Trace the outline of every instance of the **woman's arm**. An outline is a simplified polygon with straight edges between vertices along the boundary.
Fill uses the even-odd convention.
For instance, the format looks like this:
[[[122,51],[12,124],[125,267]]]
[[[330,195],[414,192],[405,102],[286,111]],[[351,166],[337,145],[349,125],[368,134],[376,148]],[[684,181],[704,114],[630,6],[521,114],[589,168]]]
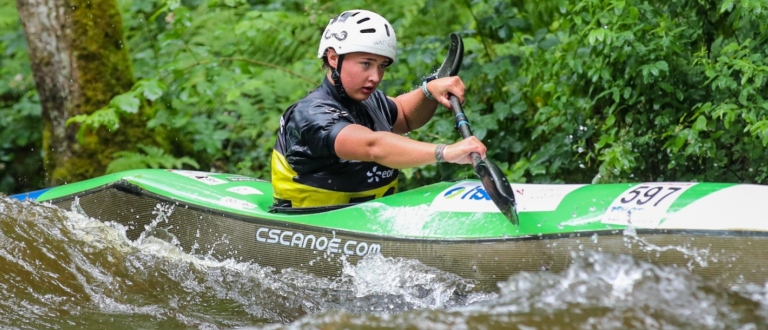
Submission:
[[[437,162],[436,150],[438,145],[409,139],[403,136],[388,132],[375,132],[363,126],[354,124],[343,128],[336,137],[334,144],[336,155],[342,159],[374,162],[393,168],[401,169],[426,165]],[[471,137],[447,146],[442,151],[442,157],[445,162],[464,164],[471,163],[470,153],[475,152],[485,158],[486,148],[477,138]]]
[[[403,134],[421,127],[429,121],[435,113],[438,103],[443,105],[447,108],[451,108],[448,93],[456,95],[463,104],[464,98],[464,84],[458,76],[453,77],[447,77],[430,81],[427,85],[427,89],[433,96],[435,100],[427,98],[421,87],[392,99],[397,106],[398,112],[398,118],[393,128],[393,132],[399,134]]]

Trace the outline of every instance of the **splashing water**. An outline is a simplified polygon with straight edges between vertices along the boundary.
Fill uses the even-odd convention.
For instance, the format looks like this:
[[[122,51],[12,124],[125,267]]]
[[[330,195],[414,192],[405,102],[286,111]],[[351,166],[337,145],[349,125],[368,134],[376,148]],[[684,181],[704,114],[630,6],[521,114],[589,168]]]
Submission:
[[[371,255],[356,264],[345,264],[341,278],[333,280],[311,276],[299,270],[276,270],[251,263],[212,259],[207,251],[184,253],[173,236],[156,228],[174,209],[159,205],[153,221],[135,242],[127,239],[125,226],[98,221],[80,214],[76,202],[68,212],[51,206],[0,198],[0,328],[29,329],[79,329],[83,328],[116,329],[233,329],[382,328],[446,329],[504,328],[535,329],[760,329],[768,327],[768,285],[749,285],[733,288],[723,288],[705,282],[684,268],[659,267],[627,256],[580,251],[573,253],[573,264],[563,272],[524,272],[499,281],[499,292],[473,292],[472,282],[410,260]]]

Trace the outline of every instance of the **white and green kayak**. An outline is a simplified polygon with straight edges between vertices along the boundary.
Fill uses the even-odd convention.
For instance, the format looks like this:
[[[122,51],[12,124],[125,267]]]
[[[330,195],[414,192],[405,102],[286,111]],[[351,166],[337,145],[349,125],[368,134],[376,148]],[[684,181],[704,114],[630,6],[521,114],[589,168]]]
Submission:
[[[241,261],[249,261],[278,269],[294,268],[325,277],[339,276],[344,262],[355,263],[366,255],[378,253],[386,257],[418,259],[421,263],[476,281],[479,290],[496,290],[496,283],[519,271],[559,271],[567,268],[575,253],[588,250],[626,254],[659,264],[683,267],[708,279],[726,285],[749,282],[764,284],[768,279],[768,218],[761,204],[768,201],[768,186],[743,184],[654,182],[648,183],[575,185],[555,184],[513,184],[520,226],[513,225],[499,210],[477,180],[442,182],[364,203],[315,213],[271,213],[272,192],[271,183],[246,176],[181,170],[133,170],[10,197],[53,204],[66,209],[76,208],[97,219],[118,222],[128,227],[128,238],[135,239],[149,228],[173,238],[185,252]]]

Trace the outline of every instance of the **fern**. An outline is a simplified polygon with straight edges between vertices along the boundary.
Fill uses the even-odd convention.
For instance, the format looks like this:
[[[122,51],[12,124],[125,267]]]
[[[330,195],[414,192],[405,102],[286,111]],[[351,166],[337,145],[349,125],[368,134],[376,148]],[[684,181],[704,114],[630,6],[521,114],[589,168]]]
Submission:
[[[194,9],[197,18],[185,32],[186,41],[189,48],[183,51],[193,50],[197,62],[211,56],[222,57],[240,56],[280,66],[288,66],[301,59],[312,58],[316,51],[317,38],[321,29],[316,24],[307,19],[304,13],[297,13],[274,11],[244,11],[240,8],[216,8],[212,9],[206,6],[200,6]]]
[[[81,125],[76,135],[77,141],[84,144],[85,135],[89,129],[95,130],[104,125],[108,130],[113,131],[117,130],[120,125],[120,120],[116,110],[108,107],[96,111],[91,114],[83,114],[72,117],[66,121],[66,125],[69,125],[73,123],[80,123]]]
[[[302,59],[313,58],[316,53],[318,38],[323,27],[319,27],[316,23],[312,22],[302,13],[278,12],[257,12],[253,11],[248,13],[238,25],[238,29],[250,29],[249,33],[245,33],[241,36],[251,35],[248,45],[248,51],[259,58],[272,63],[288,65]]]
[[[174,156],[168,154],[162,149],[154,146],[150,146],[139,144],[138,148],[144,152],[124,151],[113,153],[114,160],[107,167],[106,172],[111,173],[133,169],[150,168],[175,168],[179,169],[186,165],[199,169],[198,163],[190,157],[175,158]]]

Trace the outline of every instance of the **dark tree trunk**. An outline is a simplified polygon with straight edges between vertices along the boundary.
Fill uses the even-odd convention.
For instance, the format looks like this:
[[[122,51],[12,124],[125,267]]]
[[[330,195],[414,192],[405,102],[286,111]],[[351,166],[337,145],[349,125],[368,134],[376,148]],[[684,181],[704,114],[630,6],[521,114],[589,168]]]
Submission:
[[[126,137],[101,129],[88,135],[82,144],[77,142],[76,135],[79,124],[66,125],[66,121],[73,116],[91,113],[107,105],[112,97],[131,89],[133,78],[129,55],[123,44],[122,20],[115,0],[17,0],[19,14],[22,21],[29,49],[29,55],[41,103],[44,124],[43,143],[44,164],[47,184],[54,185],[81,180],[103,174],[113,152],[130,149],[131,141]],[[133,127],[143,127],[143,123],[137,117],[121,123],[121,131]]]

